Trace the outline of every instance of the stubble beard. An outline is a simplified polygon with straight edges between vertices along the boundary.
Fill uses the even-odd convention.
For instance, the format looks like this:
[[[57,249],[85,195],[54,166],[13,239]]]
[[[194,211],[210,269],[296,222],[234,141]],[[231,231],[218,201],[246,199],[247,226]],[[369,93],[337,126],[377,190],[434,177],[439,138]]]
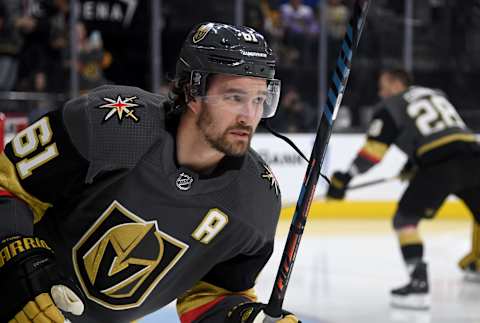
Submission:
[[[209,107],[204,106],[201,111],[197,121],[197,125],[204,136],[204,137],[211,147],[228,156],[237,157],[245,155],[249,147],[253,133],[252,127],[243,125],[238,123],[227,128],[223,133],[219,134],[215,132],[215,124],[212,116],[209,111]],[[249,133],[247,141],[237,140],[229,140],[228,137],[230,131],[235,129],[246,131],[250,132]]]

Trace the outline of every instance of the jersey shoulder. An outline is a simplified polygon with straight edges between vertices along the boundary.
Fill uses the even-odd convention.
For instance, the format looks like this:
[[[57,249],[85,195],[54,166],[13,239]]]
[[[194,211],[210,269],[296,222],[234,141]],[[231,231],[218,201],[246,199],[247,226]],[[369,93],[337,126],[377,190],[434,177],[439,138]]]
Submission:
[[[408,122],[413,118],[409,113],[417,114],[414,112],[409,112],[409,108],[413,105],[420,104],[425,100],[429,100],[433,97],[445,97],[445,93],[439,90],[425,87],[417,86],[411,86],[403,92],[385,99],[381,103],[384,109],[390,114],[397,124],[401,124]],[[414,109],[416,111],[419,109]],[[428,102],[425,104],[429,104]]]
[[[281,194],[279,184],[272,170],[259,154],[252,149],[250,149],[245,162],[248,164],[244,167],[238,184],[243,192],[242,195],[248,196],[249,200],[242,203],[248,206],[249,211],[245,215],[254,226],[263,234],[273,239],[274,232],[279,216],[281,208]]]
[[[391,119],[395,125],[399,128],[401,128],[407,120],[407,107],[409,103],[405,100],[404,96],[406,92],[403,92],[398,94],[384,99],[379,102],[374,108],[373,112],[373,116],[381,116],[382,118]]]
[[[259,186],[261,190],[266,192],[272,199],[279,200],[281,195],[279,186],[277,181],[270,167],[260,155],[254,150],[250,149],[248,154],[248,158],[247,162],[249,162],[248,172],[250,176],[258,180],[253,180],[254,183]],[[269,185],[264,185],[266,181]]]
[[[122,168],[129,168],[134,166],[155,141],[159,140],[165,133],[164,105],[167,99],[163,96],[148,92],[136,87],[112,85],[106,85],[94,89],[87,93],[66,103],[63,109],[63,121],[66,129],[74,145],[83,157],[88,160],[90,164],[88,178],[92,178],[101,171]]]
[[[402,98],[408,103],[412,103],[419,100],[429,98],[433,96],[441,96],[446,97],[446,94],[442,91],[438,89],[429,88],[420,86],[411,86],[402,94]]]

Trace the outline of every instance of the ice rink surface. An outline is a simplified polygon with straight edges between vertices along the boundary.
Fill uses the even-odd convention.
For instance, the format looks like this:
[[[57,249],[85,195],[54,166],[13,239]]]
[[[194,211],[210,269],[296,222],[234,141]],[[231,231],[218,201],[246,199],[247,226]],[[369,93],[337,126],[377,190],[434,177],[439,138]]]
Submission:
[[[425,258],[429,265],[431,289],[431,310],[425,311],[392,309],[389,303],[389,290],[407,283],[407,277],[401,257],[397,241],[389,221],[379,220],[316,220],[307,222],[305,234],[302,240],[286,296],[284,308],[299,315],[304,323],[449,323],[480,323],[480,283],[465,281],[457,265],[458,260],[469,250],[471,233],[470,223],[466,221],[436,220],[423,222],[419,228],[425,243]],[[278,232],[278,239],[273,257],[258,279],[257,290],[261,301],[267,301],[269,296],[287,233],[289,223],[281,222]],[[141,323],[177,322],[174,305],[172,304],[166,308],[143,319]]]

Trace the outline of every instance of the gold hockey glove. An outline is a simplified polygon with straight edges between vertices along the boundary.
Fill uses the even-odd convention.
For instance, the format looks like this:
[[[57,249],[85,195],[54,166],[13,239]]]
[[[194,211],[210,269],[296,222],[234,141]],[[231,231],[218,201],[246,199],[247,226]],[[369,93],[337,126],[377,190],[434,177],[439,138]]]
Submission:
[[[13,236],[0,241],[0,285],[4,292],[0,293],[0,322],[19,323],[35,323],[39,322],[46,323],[64,323],[65,319],[61,311],[69,312],[75,315],[82,315],[84,308],[83,295],[74,282],[64,276],[57,266],[54,253],[44,240],[35,237]]]
[[[331,183],[328,189],[327,194],[327,198],[338,199],[344,199],[346,192],[348,183],[349,183],[352,178],[352,177],[349,173],[345,172],[346,173],[342,172],[336,171],[338,172],[334,172],[331,178]]]

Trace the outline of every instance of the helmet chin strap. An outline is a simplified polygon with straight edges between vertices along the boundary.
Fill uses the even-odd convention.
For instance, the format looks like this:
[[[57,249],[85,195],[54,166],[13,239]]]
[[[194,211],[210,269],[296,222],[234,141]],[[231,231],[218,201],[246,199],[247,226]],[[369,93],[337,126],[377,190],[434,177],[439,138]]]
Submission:
[[[292,140],[285,136],[279,133],[272,128],[268,122],[268,119],[262,119],[260,123],[260,125],[270,132],[273,135],[283,140],[293,148],[308,164],[310,162],[309,161],[300,149],[294,144]],[[330,186],[330,181],[324,174],[320,173],[320,175]]]

